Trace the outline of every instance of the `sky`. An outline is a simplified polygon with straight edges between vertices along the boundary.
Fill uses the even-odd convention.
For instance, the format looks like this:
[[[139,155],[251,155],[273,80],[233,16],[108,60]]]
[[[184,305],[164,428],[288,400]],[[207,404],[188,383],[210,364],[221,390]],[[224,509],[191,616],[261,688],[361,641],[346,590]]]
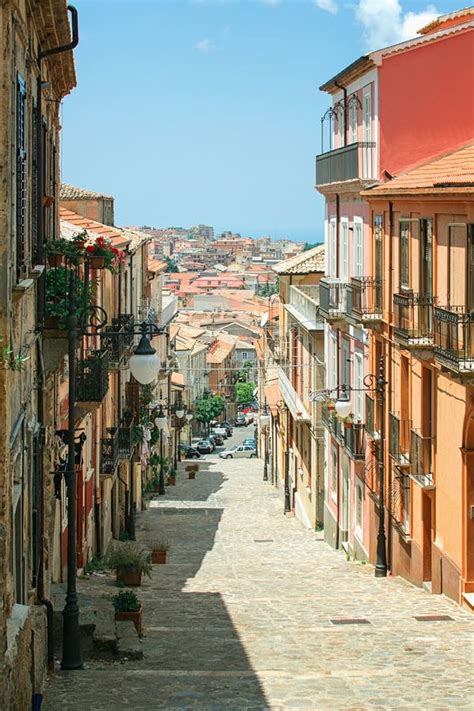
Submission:
[[[366,52],[416,35],[416,30],[435,17],[463,6],[450,0],[438,0],[434,3],[396,0],[150,0],[74,0],[79,13],[80,44],[75,51],[78,86],[62,103],[62,181],[115,196],[115,220],[117,225],[186,226],[202,223],[252,236],[266,235],[314,242],[323,240],[323,200],[315,190],[315,156],[320,150],[320,120],[331,98],[317,89],[326,80]]]

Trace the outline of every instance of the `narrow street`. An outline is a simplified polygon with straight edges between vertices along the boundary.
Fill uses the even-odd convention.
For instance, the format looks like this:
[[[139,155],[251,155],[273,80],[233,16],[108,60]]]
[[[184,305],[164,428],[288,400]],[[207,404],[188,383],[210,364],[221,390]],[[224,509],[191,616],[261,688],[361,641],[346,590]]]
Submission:
[[[152,507],[138,518],[138,535],[143,542],[165,537],[170,543],[170,560],[167,566],[154,566],[152,580],[146,579],[138,592],[145,605],[144,660],[112,663],[87,661],[83,672],[58,672],[46,690],[45,711],[105,710],[131,708],[138,710],[173,709],[346,709],[471,709],[474,692],[471,670],[474,648],[474,617],[443,597],[433,596],[398,579],[374,579],[371,567],[351,563],[293,520],[284,517],[278,493],[262,481],[261,460],[201,461],[202,468],[196,481],[188,481],[182,472],[175,488],[168,488],[166,499],[152,501]],[[368,623],[335,625],[332,620],[339,618],[364,618]],[[450,621],[416,621],[421,615],[449,615]]]

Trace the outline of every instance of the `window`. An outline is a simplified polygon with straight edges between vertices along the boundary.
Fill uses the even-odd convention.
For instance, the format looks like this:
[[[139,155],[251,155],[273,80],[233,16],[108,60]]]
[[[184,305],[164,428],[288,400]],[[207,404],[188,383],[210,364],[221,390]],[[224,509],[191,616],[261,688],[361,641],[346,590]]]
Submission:
[[[332,463],[331,474],[331,493],[334,500],[337,496],[338,482],[338,457],[337,448],[333,446],[332,450],[331,465]]]
[[[354,353],[354,417],[356,421],[363,421],[363,354],[356,350]]]
[[[16,106],[16,224],[16,265],[17,279],[21,279],[24,273],[26,256],[26,120],[25,116],[26,100],[26,83],[18,74],[17,81]]]
[[[244,351],[243,351],[241,355],[241,359],[244,360],[248,360],[248,352]]]
[[[375,243],[374,247],[375,251],[375,277],[376,281],[375,300],[376,301],[375,305],[378,310],[382,310],[382,288],[383,266],[383,215],[374,215],[374,235]]]
[[[355,507],[355,524],[356,534],[360,537],[362,533],[363,525],[363,490],[361,484],[357,483],[356,488],[355,494],[356,498]]]
[[[351,384],[350,359],[350,346],[349,342],[345,339],[341,339],[341,380],[340,384],[350,388]]]
[[[347,281],[349,274],[349,225],[348,218],[341,218],[341,231],[340,254],[340,275],[341,279]]]
[[[363,139],[364,143],[363,158],[363,178],[372,178],[372,176],[372,105],[371,86],[369,86],[364,89],[363,96]]]
[[[330,359],[330,368],[328,380],[329,387],[333,388],[337,387],[338,383],[338,373],[337,344],[337,340],[335,334],[331,332],[329,341],[330,345],[330,351],[329,355]]]
[[[402,287],[409,288],[410,284],[409,277],[409,223],[405,221],[400,221],[399,251],[400,285]]]
[[[403,475],[401,479],[400,485],[402,488],[402,499],[403,513],[402,522],[403,528],[406,533],[410,533],[410,526],[411,514],[410,516],[411,500],[410,479],[408,475]]]
[[[353,225],[354,231],[354,267],[353,272],[354,276],[363,276],[363,223],[362,218],[354,217]]]
[[[357,133],[358,125],[358,102],[354,94],[349,103],[349,142],[353,143],[357,142],[358,137]]]
[[[329,257],[328,262],[329,276],[333,277],[337,276],[337,251],[336,228],[336,218],[331,218],[329,225]]]

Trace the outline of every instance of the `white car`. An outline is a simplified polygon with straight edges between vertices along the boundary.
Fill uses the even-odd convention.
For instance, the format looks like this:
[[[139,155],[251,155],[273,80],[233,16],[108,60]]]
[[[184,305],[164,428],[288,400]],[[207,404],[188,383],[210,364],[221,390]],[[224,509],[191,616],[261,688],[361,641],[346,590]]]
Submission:
[[[239,445],[225,450],[221,452],[219,456],[224,459],[235,458],[249,458],[256,457],[256,452],[255,448],[250,446],[244,445]]]
[[[228,433],[226,429],[226,428],[218,426],[217,426],[213,428],[213,433],[217,434],[224,438],[225,440],[228,436]]]

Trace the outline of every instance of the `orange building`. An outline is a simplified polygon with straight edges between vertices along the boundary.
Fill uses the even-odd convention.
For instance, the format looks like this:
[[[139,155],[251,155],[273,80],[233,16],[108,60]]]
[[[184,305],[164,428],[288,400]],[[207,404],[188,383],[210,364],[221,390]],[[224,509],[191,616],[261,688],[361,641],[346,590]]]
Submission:
[[[370,205],[372,228],[371,245],[382,242],[382,250],[376,250],[382,266],[383,310],[382,322],[371,330],[370,341],[371,370],[376,372],[380,357],[384,360],[387,385],[384,411],[385,443],[384,447],[387,547],[389,566],[392,572],[474,608],[474,148],[472,144],[431,160],[380,186],[362,193]],[[378,512],[372,496],[369,521],[372,560],[374,559]],[[377,485],[369,459],[366,468],[367,486],[376,493]],[[376,415],[371,436],[375,442],[379,440],[381,425]],[[375,271],[375,250],[373,246],[372,267]]]

